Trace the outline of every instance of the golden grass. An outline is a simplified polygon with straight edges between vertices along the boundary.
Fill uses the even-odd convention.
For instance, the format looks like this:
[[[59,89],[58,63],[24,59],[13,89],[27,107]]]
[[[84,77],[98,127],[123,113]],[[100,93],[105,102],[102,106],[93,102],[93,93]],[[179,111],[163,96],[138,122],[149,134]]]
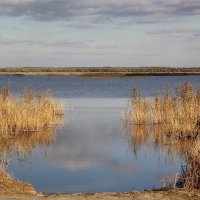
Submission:
[[[137,125],[162,125],[164,133],[169,136],[173,136],[177,137],[181,139],[194,138],[199,138],[200,134],[200,90],[193,87],[190,83],[185,83],[185,84],[177,88],[175,93],[171,93],[168,89],[163,95],[158,95],[158,94],[154,96],[153,100],[147,99],[142,97],[138,91],[135,88],[132,93],[132,97],[130,103],[130,109],[124,116],[124,121]]]
[[[190,189],[200,189],[200,141],[198,141],[193,147],[190,152],[189,156],[187,158],[186,162],[187,162],[186,166],[182,168],[182,173],[179,181],[185,188]]]
[[[48,91],[43,93],[39,93],[31,90],[26,90],[22,91],[19,97],[12,96],[10,93],[10,89],[8,84],[4,87],[0,87],[0,138],[2,139],[9,138],[13,138],[19,135],[26,134],[32,132],[37,132],[46,129],[46,128],[55,126],[60,123],[58,119],[57,115],[64,115],[64,106],[61,104],[54,101],[51,95]]]
[[[34,189],[31,184],[23,183],[14,179],[10,174],[8,174],[4,168],[0,166],[0,194],[8,194],[10,195],[14,193],[15,194],[36,194],[36,191]]]
[[[148,141],[152,142],[155,149],[159,150],[161,155],[167,153],[168,157],[171,161],[178,157],[185,158],[186,166],[182,167],[182,171],[179,178],[177,174],[173,186],[182,187],[189,189],[200,189],[200,116],[200,89],[193,87],[190,83],[185,83],[184,85],[177,87],[175,92],[165,91],[163,95],[156,94],[152,99],[143,98],[138,90],[133,90],[130,104],[129,111],[123,114],[123,120],[125,129],[131,132],[131,145],[133,146],[135,154],[140,149],[142,145]],[[192,139],[194,140],[187,140]]]
[[[6,172],[5,168],[9,163],[14,151],[18,155],[18,159],[22,161],[30,154],[37,145],[49,145],[54,141],[54,137],[57,129],[57,126],[62,124],[64,121],[63,113],[64,115],[64,105],[60,103],[56,103],[49,92],[40,93],[30,90],[25,90],[17,97],[10,95],[10,87],[8,83],[5,87],[0,87],[0,194],[7,193],[11,194],[13,193],[32,194],[36,193],[32,186],[28,184],[17,181]]]

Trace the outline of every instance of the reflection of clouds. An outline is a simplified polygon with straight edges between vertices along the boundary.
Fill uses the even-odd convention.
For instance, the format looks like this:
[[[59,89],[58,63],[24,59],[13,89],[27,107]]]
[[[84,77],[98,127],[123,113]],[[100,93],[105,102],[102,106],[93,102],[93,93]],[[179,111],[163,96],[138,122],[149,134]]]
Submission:
[[[97,139],[95,143],[88,145],[87,140],[82,139],[78,140],[75,139],[73,143],[71,139],[66,145],[60,145],[58,146],[52,151],[50,156],[47,156],[46,161],[56,164],[68,169],[69,170],[80,170],[92,168],[97,166],[103,166],[111,169],[118,172],[123,173],[132,173],[134,169],[134,167],[132,163],[120,162],[118,158],[116,158],[110,152],[100,151],[101,148],[107,144],[103,143],[99,143]]]
[[[59,165],[70,170],[80,170],[92,168],[99,166],[109,168],[115,171],[122,173],[126,173],[133,172],[134,168],[132,163],[130,160],[126,161],[122,161],[123,158],[119,157],[120,153],[121,137],[119,133],[120,119],[120,109],[115,109],[122,106],[120,105],[126,101],[124,100],[109,101],[106,99],[98,99],[98,101],[91,100],[86,98],[85,101],[81,101],[77,107],[78,102],[74,101],[74,106],[75,104],[73,115],[67,128],[63,132],[62,134],[58,134],[56,139],[56,143],[51,146],[47,157],[44,162],[48,162],[57,165]],[[112,138],[108,139],[106,131],[109,129],[111,123],[113,128],[112,131]],[[106,107],[109,105],[111,107]]]
[[[95,167],[97,165],[107,165],[107,167],[111,168],[111,169],[116,171],[122,173],[126,174],[133,173],[133,169],[134,171],[135,169],[133,165],[134,164],[122,164],[111,158],[109,160],[105,158],[104,160],[103,156],[101,159],[91,159],[93,158],[88,159],[70,160],[65,161],[61,161],[59,162],[58,160],[54,161],[56,160],[52,161],[60,164],[69,170],[77,170],[82,169],[80,170],[86,169],[91,167]]]

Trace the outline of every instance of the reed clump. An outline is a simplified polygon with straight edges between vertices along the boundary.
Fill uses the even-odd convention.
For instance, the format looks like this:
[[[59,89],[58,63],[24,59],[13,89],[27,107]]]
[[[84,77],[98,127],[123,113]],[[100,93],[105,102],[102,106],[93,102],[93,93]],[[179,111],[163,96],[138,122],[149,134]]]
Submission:
[[[7,173],[4,167],[0,166],[0,194],[9,194],[9,195],[13,194],[17,194],[30,195],[37,194],[37,193],[34,189],[31,184],[23,183],[19,181],[14,179],[11,175]]]
[[[135,125],[149,125],[153,126],[158,125],[162,125],[164,132],[169,136],[173,136],[177,137],[181,139],[194,138],[200,138],[200,90],[193,87],[190,83],[185,83],[183,86],[177,87],[175,92],[170,92],[169,90],[165,91],[163,95],[156,94],[153,99],[147,99],[141,96],[138,90],[134,89],[132,93],[132,97],[130,103],[130,111],[125,115],[126,117],[125,121],[130,122]]]
[[[181,171],[181,175],[178,180],[177,182],[177,186],[179,187],[183,187],[189,189],[200,189],[200,141],[197,141],[195,145],[193,145],[193,146],[189,152],[189,156],[186,159],[186,166],[182,166]]]
[[[131,107],[134,108],[134,112],[132,112],[130,113],[131,117],[131,120],[134,121],[134,124],[141,125],[147,124],[149,120],[150,106],[150,102],[141,96],[140,92],[136,89],[133,89],[132,94],[131,93],[132,98],[130,102],[131,103]]]
[[[10,95],[10,87],[8,83],[5,87],[0,86],[0,138],[2,139],[13,138],[19,135],[27,134],[31,132],[37,132],[43,130],[47,128],[56,126],[62,122],[62,118],[57,116],[64,115],[64,107],[61,103],[57,103],[53,100],[52,95],[48,91],[41,93],[36,92],[32,90],[27,90],[22,91],[18,97]]]

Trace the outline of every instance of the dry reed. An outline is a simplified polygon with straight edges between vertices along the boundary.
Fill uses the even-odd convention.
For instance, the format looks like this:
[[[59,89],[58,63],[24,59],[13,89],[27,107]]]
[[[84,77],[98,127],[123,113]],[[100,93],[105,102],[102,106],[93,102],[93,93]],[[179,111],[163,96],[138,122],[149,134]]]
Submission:
[[[158,125],[158,124],[163,126],[163,132],[169,136],[173,136],[177,137],[181,139],[194,138],[199,138],[200,134],[200,90],[195,88],[189,83],[185,83],[185,84],[177,88],[176,89],[175,93],[171,93],[168,89],[162,96],[158,94],[154,96],[153,100],[147,99],[142,97],[138,91],[135,88],[132,93],[132,97],[130,103],[130,110],[128,113],[124,114],[126,122],[130,122],[135,125]]]
[[[25,195],[29,194],[30,195],[37,194],[32,185],[31,184],[23,183],[15,179],[9,174],[6,171],[1,165],[0,167],[0,193],[1,195],[5,194],[9,194],[10,195],[14,193],[15,194],[21,194]]]
[[[182,186],[188,189],[200,189],[200,140],[199,142],[198,140],[191,150],[189,155],[186,160],[187,162],[186,166],[184,167],[182,167],[182,173],[178,183]]]
[[[132,98],[130,102],[133,109],[134,107],[134,112],[131,112],[130,114],[131,120],[135,123],[133,124],[141,125],[146,124],[148,123],[150,108],[150,104],[147,99],[142,98],[141,94],[140,93],[137,89],[133,89],[132,94],[131,92]]]
[[[64,107],[61,103],[56,103],[49,92],[40,93],[30,90],[26,90],[22,91],[18,98],[10,94],[10,88],[8,83],[5,87],[0,87],[0,139],[13,138],[19,135],[26,134],[32,132],[37,132],[45,129],[49,127],[53,127],[60,123],[57,116],[64,113]]]

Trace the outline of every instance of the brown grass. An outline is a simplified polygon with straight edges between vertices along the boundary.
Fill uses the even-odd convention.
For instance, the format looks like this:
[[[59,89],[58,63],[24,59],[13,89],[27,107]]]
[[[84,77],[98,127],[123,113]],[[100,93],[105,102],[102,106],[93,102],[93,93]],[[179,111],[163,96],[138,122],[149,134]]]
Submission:
[[[189,83],[185,83],[185,84],[177,88],[175,93],[171,93],[168,89],[163,95],[155,95],[153,101],[148,99],[143,98],[140,94],[136,89],[133,90],[131,99],[130,104],[129,112],[125,114],[125,121],[137,125],[162,125],[164,133],[169,136],[173,136],[177,137],[181,139],[194,138],[200,138],[200,90],[195,88]]]
[[[57,115],[63,115],[64,111],[64,106],[61,104],[55,102],[49,92],[40,93],[30,90],[26,90],[22,91],[19,97],[17,97],[10,95],[10,89],[8,84],[4,87],[0,87],[0,138],[13,138],[19,135],[26,134],[32,132],[37,132],[56,125],[59,123]]]
[[[123,115],[125,124],[129,126],[125,128],[131,132],[131,143],[134,148],[135,154],[144,142],[151,141],[156,149],[158,149],[162,156],[162,152],[166,152],[171,160],[174,160],[177,156],[185,159],[186,165],[182,167],[182,171],[180,177],[176,176],[173,186],[182,187],[189,189],[200,189],[200,123],[200,89],[193,87],[190,83],[185,83],[183,86],[177,87],[175,92],[165,91],[163,95],[156,94],[153,99],[144,99],[137,90],[133,90],[129,111]]]
[[[191,149],[189,155],[186,160],[187,163],[185,167],[182,167],[182,173],[178,183],[179,184],[188,189],[200,189],[200,141],[198,141]]]
[[[14,193],[15,194],[36,194],[36,192],[32,186],[31,184],[21,183],[23,182],[18,181],[13,178],[6,172],[4,168],[0,166],[0,194],[8,194],[10,195]]]
[[[10,87],[8,83],[5,87],[0,87],[0,194],[6,193],[10,194],[15,193],[28,194],[32,194],[36,193],[32,186],[18,181],[13,178],[6,172],[5,168],[9,163],[10,159],[14,152],[18,155],[18,159],[22,161],[29,155],[36,146],[40,144],[44,145],[48,145],[54,141],[54,138],[58,125],[61,125],[64,121],[64,106],[60,103],[56,103],[51,96],[50,92],[39,93],[31,90],[25,90],[17,97],[10,95]]]

